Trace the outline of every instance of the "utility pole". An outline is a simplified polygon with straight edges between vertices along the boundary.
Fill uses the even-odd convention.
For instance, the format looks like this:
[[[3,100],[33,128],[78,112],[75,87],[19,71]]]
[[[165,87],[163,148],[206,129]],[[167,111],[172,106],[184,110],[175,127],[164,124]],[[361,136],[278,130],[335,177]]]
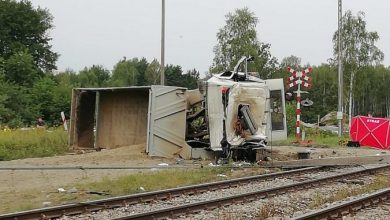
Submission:
[[[165,84],[165,78],[164,69],[165,63],[164,65],[165,57],[165,0],[162,0],[162,10],[161,27],[161,58],[160,75],[160,80],[161,80],[160,84],[163,85]]]
[[[340,138],[343,134],[343,82],[342,61],[342,30],[341,32],[342,26],[342,0],[338,0],[338,110],[337,114],[338,126],[338,135]]]

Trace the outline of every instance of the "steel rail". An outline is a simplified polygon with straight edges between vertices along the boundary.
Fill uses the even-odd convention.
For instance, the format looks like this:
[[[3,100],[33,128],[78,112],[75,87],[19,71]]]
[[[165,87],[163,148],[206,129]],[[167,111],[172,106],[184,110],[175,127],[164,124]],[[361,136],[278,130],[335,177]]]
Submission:
[[[40,166],[18,167],[0,167],[0,171],[22,171],[29,170],[27,171],[38,170],[57,170],[55,171],[62,170],[135,170],[156,169],[165,169],[163,170],[172,169],[199,169],[202,167],[199,165],[188,165],[182,166],[144,166],[140,167],[134,166],[62,166],[64,167],[56,166]]]
[[[309,168],[305,168],[268,174],[245,177],[222,181],[194,185],[175,188],[134,194],[123,196],[114,197],[98,200],[50,207],[25,211],[0,215],[0,220],[7,219],[19,220],[32,219],[44,219],[57,218],[66,215],[76,215],[106,209],[116,208],[139,203],[149,202],[157,200],[164,200],[180,196],[184,194],[188,195],[192,195],[225,188],[236,187],[240,185],[252,182],[261,181],[287,176],[292,176],[304,173],[316,171],[321,169],[324,167],[313,167]]]
[[[325,184],[325,183],[348,177],[360,176],[366,174],[372,174],[381,170],[390,168],[390,165],[383,166],[357,171],[350,172],[312,180],[305,181],[267,189],[226,197],[222,198],[199,202],[189,204],[151,211],[146,213],[142,213],[116,218],[114,220],[137,219],[141,220],[148,219],[157,219],[171,217],[169,218],[174,218],[181,215],[187,215],[191,213],[195,213],[204,210],[208,210],[218,208],[236,203],[244,203],[256,200],[257,199],[262,199],[267,197],[279,195],[298,190],[306,189],[308,187],[316,187]]]
[[[375,192],[371,194],[358,198],[328,207],[311,212],[298,217],[292,218],[292,220],[320,219],[333,219],[340,218],[345,215],[354,213],[361,209],[376,205],[382,202],[390,199],[390,188],[386,188]]]

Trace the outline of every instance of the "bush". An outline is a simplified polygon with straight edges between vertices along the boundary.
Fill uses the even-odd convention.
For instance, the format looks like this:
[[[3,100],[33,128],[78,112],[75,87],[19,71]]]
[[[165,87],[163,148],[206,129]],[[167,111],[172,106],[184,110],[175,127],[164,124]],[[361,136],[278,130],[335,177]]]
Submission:
[[[287,102],[286,105],[286,112],[287,130],[288,136],[295,135],[296,131],[296,102],[294,101],[290,102]]]

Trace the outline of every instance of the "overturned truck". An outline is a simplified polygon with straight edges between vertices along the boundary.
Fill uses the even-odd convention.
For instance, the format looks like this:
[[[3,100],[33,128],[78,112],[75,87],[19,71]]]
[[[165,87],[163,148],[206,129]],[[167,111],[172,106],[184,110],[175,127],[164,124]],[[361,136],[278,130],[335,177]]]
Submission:
[[[233,70],[217,74],[201,84],[198,90],[188,90],[187,88],[155,85],[151,86],[99,88],[79,88],[73,89],[72,99],[70,135],[69,145],[72,149],[108,149],[145,143],[145,152],[151,156],[194,158],[206,158],[215,157],[254,160],[256,154],[256,150],[265,147],[271,141],[286,139],[287,135],[284,99],[284,87],[282,79],[262,80],[247,73],[246,68],[249,58],[243,57]]]

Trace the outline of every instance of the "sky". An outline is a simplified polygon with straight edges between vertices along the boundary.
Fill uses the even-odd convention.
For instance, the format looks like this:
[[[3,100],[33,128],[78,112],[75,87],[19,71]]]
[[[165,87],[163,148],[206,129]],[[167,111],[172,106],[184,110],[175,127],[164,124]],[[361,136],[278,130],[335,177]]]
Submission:
[[[332,36],[337,29],[337,0],[166,0],[165,7],[166,18],[165,47],[165,64],[181,65],[184,71],[195,68],[202,74],[209,70],[214,56],[213,48],[217,43],[216,32],[225,25],[225,15],[239,8],[248,7],[260,21],[257,27],[258,39],[262,42],[271,44],[271,54],[280,61],[285,57],[292,55],[299,56],[304,64],[319,65],[333,56]],[[77,71],[93,65],[102,65],[110,71],[121,58],[146,57],[150,63],[154,58],[160,60],[161,24],[161,0],[31,0],[34,6],[48,9],[53,16],[54,27],[49,34],[52,38],[53,50],[60,54],[57,64],[59,72],[69,69]],[[355,14],[359,11],[365,12],[368,31],[377,31],[381,39],[376,45],[385,53],[384,66],[390,66],[390,27],[387,23],[390,19],[390,0],[343,0],[343,11],[350,10]]]

